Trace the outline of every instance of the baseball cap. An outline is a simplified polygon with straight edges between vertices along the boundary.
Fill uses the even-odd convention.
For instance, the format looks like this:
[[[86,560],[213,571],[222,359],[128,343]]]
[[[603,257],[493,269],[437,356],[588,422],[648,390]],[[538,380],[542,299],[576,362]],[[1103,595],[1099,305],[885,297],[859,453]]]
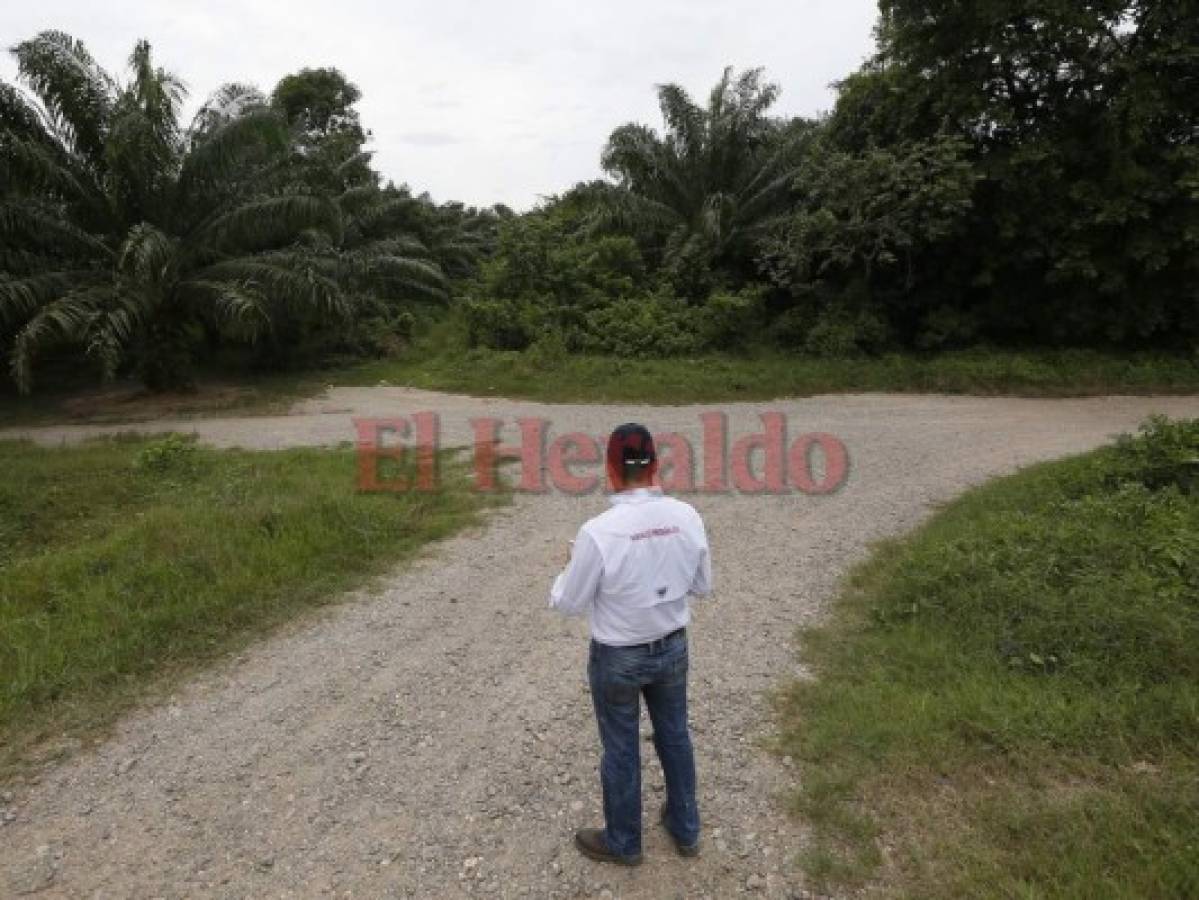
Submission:
[[[611,466],[624,469],[637,466],[648,466],[656,461],[656,452],[651,432],[644,426],[637,423],[626,423],[615,429],[610,436],[607,448],[607,460]]]

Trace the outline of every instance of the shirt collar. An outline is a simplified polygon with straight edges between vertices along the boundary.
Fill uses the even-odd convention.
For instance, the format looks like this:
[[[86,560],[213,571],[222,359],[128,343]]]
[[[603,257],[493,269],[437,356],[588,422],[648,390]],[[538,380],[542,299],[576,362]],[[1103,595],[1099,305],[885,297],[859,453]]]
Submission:
[[[661,487],[654,486],[650,487],[640,487],[615,493],[610,496],[611,504],[640,503],[662,497],[663,493]]]

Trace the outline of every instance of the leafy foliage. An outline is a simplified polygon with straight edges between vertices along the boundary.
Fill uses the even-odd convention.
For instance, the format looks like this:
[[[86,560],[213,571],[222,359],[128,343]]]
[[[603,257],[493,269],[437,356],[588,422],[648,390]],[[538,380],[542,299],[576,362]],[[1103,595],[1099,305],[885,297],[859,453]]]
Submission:
[[[947,343],[956,333],[950,328],[937,333],[921,329],[929,302],[935,302],[937,273],[923,270],[920,259],[956,233],[971,206],[976,177],[970,164],[963,159],[964,141],[942,136],[930,140],[852,154],[823,141],[801,163],[795,186],[799,198],[789,221],[777,230],[763,252],[763,266],[775,284],[790,290],[797,305],[783,325],[789,340],[802,342],[808,350],[832,356],[880,345],[892,327],[915,337],[922,346]]]
[[[741,344],[769,337],[786,348],[822,357],[897,349],[942,350],[987,344],[1148,347],[1187,351],[1199,347],[1199,129],[1199,20],[1184,0],[1075,4],[1059,0],[957,4],[938,0],[889,0],[880,5],[877,55],[840,83],[835,112],[819,121],[770,117],[778,92],[756,69],[737,75],[728,69],[702,105],[676,84],[660,86],[663,130],[630,123],[612,132],[600,162],[612,180],[580,184],[532,216],[557,215],[570,224],[564,241],[580,249],[598,234],[635,240],[645,267],[644,285],[606,299],[621,308],[579,316],[571,299],[549,304],[569,315],[538,316],[550,291],[491,284],[489,314],[503,318],[504,303],[519,298],[500,346],[521,347],[535,341],[538,328],[561,328],[568,348],[585,345],[578,329],[620,330],[619,321],[697,332],[702,308],[716,292],[745,290],[764,277],[770,284]],[[499,250],[508,271],[545,270],[547,258],[538,246],[509,244]],[[566,286],[577,280],[555,259]],[[661,298],[684,298],[687,310]],[[583,281],[603,282],[594,270]]]
[[[0,281],[0,321],[10,339],[9,363],[14,377],[26,391],[32,386],[34,361],[40,351],[61,344],[80,346],[107,376],[131,360],[147,383],[157,388],[188,383],[193,354],[205,331],[251,342],[270,332],[281,310],[300,306],[327,317],[345,312],[335,284],[311,267],[286,264],[271,253],[309,230],[338,234],[341,221],[335,204],[317,195],[270,190],[269,174],[287,143],[282,123],[247,90],[229,86],[205,106],[190,128],[181,128],[178,115],[185,91],[176,77],[153,65],[148,43],[139,43],[130,59],[130,79],[122,84],[98,68],[82,44],[59,32],[46,32],[14,47],[20,75],[37,99],[4,84],[0,141],[0,236],[6,249]]]
[[[30,390],[38,356],[82,352],[106,377],[130,368],[153,388],[187,386],[198,358],[228,344],[249,345],[260,363],[278,367],[338,350],[374,354],[392,351],[412,334],[419,301],[445,304],[452,279],[470,276],[491,248],[502,210],[476,210],[414,196],[407,188],[379,187],[356,108],[359,90],[335,69],[306,69],[282,79],[269,100],[252,86],[229,83],[209,98],[186,128],[179,119],[185,91],[179,79],[154,65],[148,43],[137,44],[124,82],[102,71],[81,43],[59,32],[46,32],[13,48],[26,90],[0,83],[0,352],[21,389]]]
[[[654,262],[661,262],[673,288],[692,298],[702,298],[715,284],[751,274],[758,241],[787,208],[795,173],[810,126],[805,121],[781,122],[766,115],[778,96],[778,86],[763,82],[760,68],[737,75],[727,68],[703,107],[696,104],[681,86],[672,83],[657,88],[665,129],[662,135],[644,125],[628,124],[614,130],[600,158],[604,169],[617,180],[615,187],[597,192],[601,224],[635,234]]]
[[[832,130],[851,152],[928,138],[943,131],[966,139],[980,176],[973,212],[941,255],[957,260],[942,276],[944,294],[981,313],[983,329],[994,337],[1055,342],[1194,344],[1199,338],[1196,285],[1199,231],[1197,124],[1199,113],[1199,18],[1187,0],[1130,0],[1083,4],[1054,0],[958,4],[931,0],[887,0],[881,4],[878,57],[844,86]]]
[[[785,351],[825,357],[1005,345],[1193,352],[1199,346],[1199,22],[1188,0],[1114,0],[1110,2],[883,0],[874,56],[840,83],[834,112],[817,120],[773,115],[780,90],[758,69],[726,70],[701,102],[676,83],[657,86],[662,128],[630,122],[613,130],[599,157],[606,179],[581,183],[527,213],[443,203],[381,178],[373,168],[356,85],[336,68],[305,68],[282,78],[268,98],[249,85],[225,85],[186,126],[178,118],[185,89],[138,43],[123,82],[103,71],[78,40],[49,31],[15,47],[23,89],[0,83],[0,359],[27,391],[39,357],[80,353],[106,374],[133,369],[151,386],[186,385],[197,358],[245,345],[261,365],[293,365],[334,354],[389,355],[406,348],[415,330],[451,305],[471,347],[535,351],[541,357],[583,352],[669,356],[774,343]]]
[[[888,845],[888,872],[905,895],[935,897],[1053,893],[1073,896],[1094,893],[1096,867],[1102,866],[1105,889],[1117,896],[1190,897],[1199,874],[1195,856],[1199,730],[1199,501],[1177,485],[1178,463],[1199,451],[1197,423],[1156,420],[1115,447],[1029,469],[974,490],[942,511],[915,535],[885,547],[853,575],[829,622],[803,634],[805,657],[821,677],[792,685],[782,699],[783,747],[806,765],[799,805],[817,826],[816,850],[807,860],[810,872],[830,880],[863,881],[880,865],[879,842]]]

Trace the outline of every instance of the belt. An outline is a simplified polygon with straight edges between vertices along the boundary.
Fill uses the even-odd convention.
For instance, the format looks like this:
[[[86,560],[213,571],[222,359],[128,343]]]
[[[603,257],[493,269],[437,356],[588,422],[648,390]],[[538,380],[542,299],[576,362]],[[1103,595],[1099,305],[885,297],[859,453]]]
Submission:
[[[677,637],[685,636],[686,630],[684,626],[657,639],[638,645],[633,645],[639,649],[645,649],[651,651],[656,651],[662,649],[668,642]]]

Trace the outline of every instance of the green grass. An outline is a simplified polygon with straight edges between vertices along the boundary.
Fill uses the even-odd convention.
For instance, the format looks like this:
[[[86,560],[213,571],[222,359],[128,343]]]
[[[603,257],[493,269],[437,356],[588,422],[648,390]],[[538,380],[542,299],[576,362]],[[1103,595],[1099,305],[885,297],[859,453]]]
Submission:
[[[967,351],[929,356],[895,354],[874,358],[824,359],[768,352],[746,355],[719,354],[677,359],[635,359],[588,356],[543,357],[537,354],[461,348],[442,331],[436,331],[401,358],[364,363],[327,376],[331,383],[346,385],[394,384],[480,396],[500,396],[554,402],[631,402],[657,404],[708,403],[851,392],[920,392],[986,395],[1065,396],[1199,392],[1199,358],[1161,354],[1111,354],[1094,351]]]
[[[974,897],[1183,898],[1199,895],[1199,423],[1157,423],[1145,437],[1078,458],[1032,468],[971,491],[908,538],[886,544],[852,575],[828,622],[801,634],[802,656],[817,678],[793,684],[780,698],[780,750],[799,760],[801,781],[795,808],[814,825],[816,838],[803,860],[811,877],[830,885],[878,887],[890,895],[926,898]]]
[[[395,385],[472,395],[535,399],[546,402],[678,404],[760,400],[850,392],[905,392],[1044,397],[1122,394],[1199,394],[1199,356],[1071,350],[1014,351],[983,349],[928,355],[907,354],[827,359],[763,350],[745,354],[724,353],[682,358],[646,359],[466,349],[460,323],[452,317],[431,326],[409,349],[397,357],[273,374],[251,374],[239,368],[226,376],[211,374],[201,377],[195,392],[154,395],[129,382],[99,388],[76,372],[49,377],[35,396],[18,397],[10,385],[0,387],[0,426],[32,426],[66,421],[106,423],[228,415],[242,416],[283,414],[298,399],[316,395],[328,385],[352,386]]]
[[[283,415],[295,401],[315,395],[326,386],[320,370],[310,372],[210,374],[199,377],[195,390],[163,393],[151,393],[135,381],[127,379],[108,384],[98,384],[93,377],[85,377],[79,373],[58,379],[48,378],[34,394],[25,396],[18,394],[13,386],[0,380],[0,427],[30,427],[68,422],[95,424],[128,423],[168,418],[186,419],[219,416]]]
[[[356,491],[353,450],[294,450],[266,453],[213,450],[172,437],[158,440],[115,439],[50,450],[16,442],[0,442],[0,702],[0,777],[96,735],[132,702],[169,684],[173,677],[245,644],[265,631],[364,582],[428,543],[475,522],[490,499],[471,490],[463,464],[443,456],[441,486],[434,492],[363,494]]]

